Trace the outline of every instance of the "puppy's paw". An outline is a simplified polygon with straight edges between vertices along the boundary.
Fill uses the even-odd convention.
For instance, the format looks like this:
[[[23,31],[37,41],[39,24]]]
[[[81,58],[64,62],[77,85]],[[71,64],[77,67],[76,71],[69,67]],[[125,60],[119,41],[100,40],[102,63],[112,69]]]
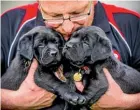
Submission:
[[[79,105],[85,104],[86,100],[87,99],[83,96],[79,94],[72,92],[66,92],[64,95],[64,100],[65,100],[74,105],[80,104]]]

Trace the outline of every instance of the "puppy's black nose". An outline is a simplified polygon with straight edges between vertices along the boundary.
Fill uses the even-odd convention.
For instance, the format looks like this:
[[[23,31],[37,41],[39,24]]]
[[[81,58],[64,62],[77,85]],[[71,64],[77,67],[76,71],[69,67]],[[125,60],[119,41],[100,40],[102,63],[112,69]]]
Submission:
[[[50,54],[50,56],[56,56],[57,55],[57,51],[51,51]]]
[[[66,48],[69,49],[67,48],[72,48],[73,46],[74,45],[70,42],[66,44]]]

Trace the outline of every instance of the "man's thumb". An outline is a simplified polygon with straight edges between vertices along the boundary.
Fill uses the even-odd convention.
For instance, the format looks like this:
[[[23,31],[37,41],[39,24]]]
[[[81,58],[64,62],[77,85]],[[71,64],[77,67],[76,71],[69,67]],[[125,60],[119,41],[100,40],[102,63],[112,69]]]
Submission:
[[[103,68],[103,70],[107,79],[109,84],[113,83],[114,81],[111,75],[107,69],[105,68]]]
[[[38,63],[34,58],[33,61],[28,72],[27,78],[32,78],[33,80],[34,74],[38,66]]]

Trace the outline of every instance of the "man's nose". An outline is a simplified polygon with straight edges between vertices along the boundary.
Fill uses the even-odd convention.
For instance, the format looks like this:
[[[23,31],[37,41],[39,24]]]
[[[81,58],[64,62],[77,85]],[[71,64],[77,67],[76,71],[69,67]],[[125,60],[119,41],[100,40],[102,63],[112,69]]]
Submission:
[[[63,25],[62,23],[62,27],[66,34],[70,35],[70,33],[71,35],[74,27],[74,23],[68,19],[69,20],[64,20]]]

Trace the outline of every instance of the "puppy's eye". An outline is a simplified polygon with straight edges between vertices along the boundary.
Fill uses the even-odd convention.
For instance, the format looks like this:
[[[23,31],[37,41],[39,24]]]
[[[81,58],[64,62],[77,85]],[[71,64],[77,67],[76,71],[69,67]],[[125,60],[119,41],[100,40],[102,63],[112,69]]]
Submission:
[[[37,47],[41,48],[44,48],[46,46],[41,45]]]
[[[56,44],[58,44],[58,42],[56,41],[53,42]]]
[[[46,40],[43,40],[42,43],[45,44],[47,43]]]
[[[52,40],[52,43],[57,44],[58,44],[58,41],[54,40]]]
[[[88,44],[89,42],[88,43],[88,38],[87,37],[83,37],[83,39],[82,39],[84,43]]]
[[[41,43],[38,45],[38,47],[43,48],[45,47],[45,44]]]
[[[87,41],[88,40],[87,37],[83,37],[83,41]]]

